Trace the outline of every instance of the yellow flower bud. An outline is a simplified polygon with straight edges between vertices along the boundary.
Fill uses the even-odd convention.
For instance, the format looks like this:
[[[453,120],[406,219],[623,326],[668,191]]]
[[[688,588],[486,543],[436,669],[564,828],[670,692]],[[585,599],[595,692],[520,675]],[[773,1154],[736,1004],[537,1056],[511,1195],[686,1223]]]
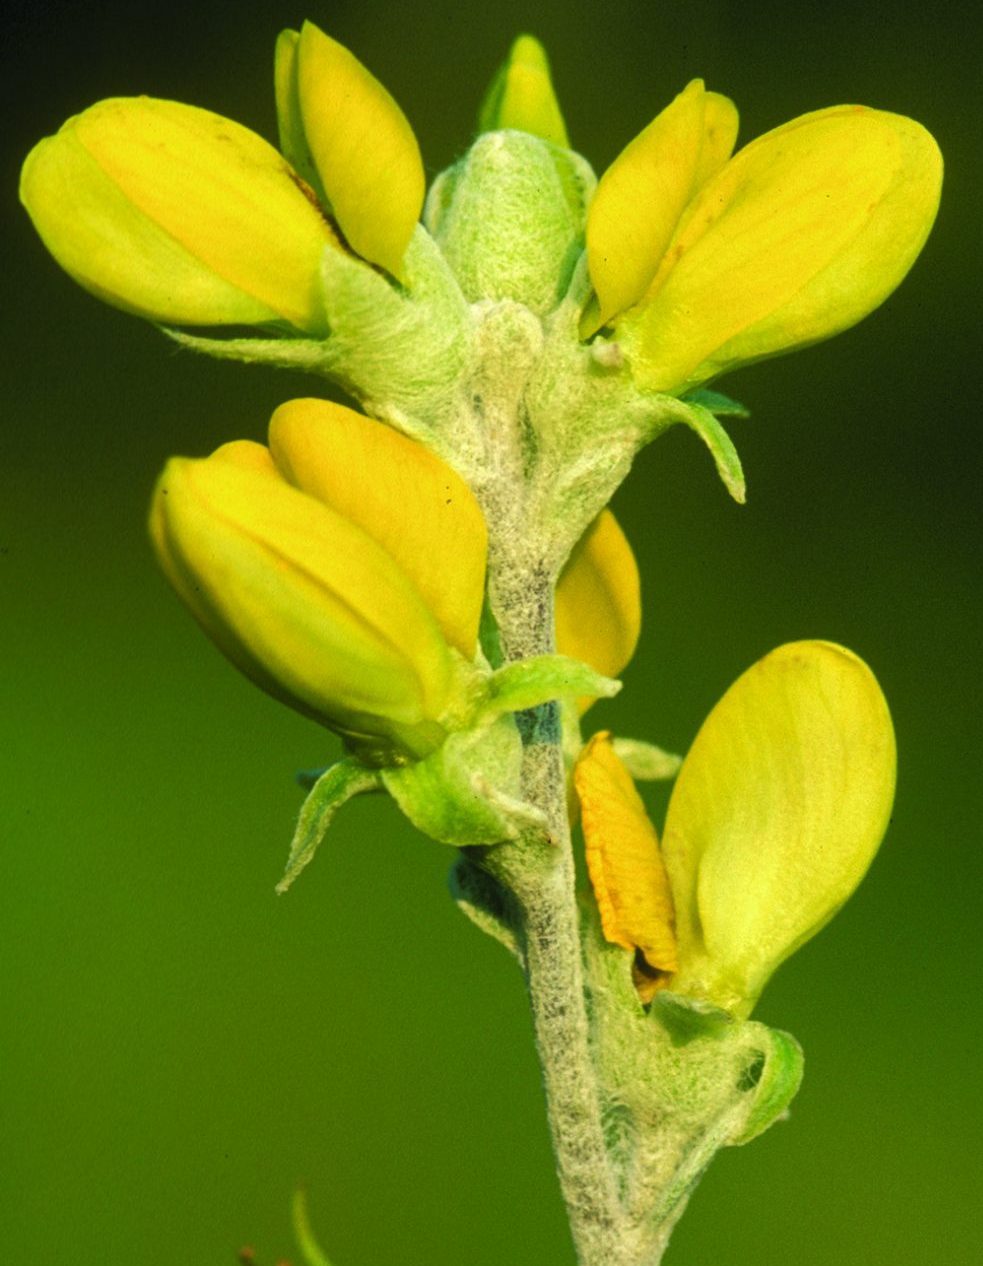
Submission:
[[[582,331],[585,335],[605,324],[611,317],[636,303],[646,291],[669,245],[682,212],[698,187],[728,159],[737,133],[737,112],[729,99],[705,91],[703,81],[696,78],[621,153],[600,179],[588,216],[586,238],[589,270],[598,299],[597,309],[588,313]]]
[[[209,111],[173,102],[141,97],[103,101],[68,121],[56,135],[41,141],[26,159],[21,178],[20,196],[45,244],[62,267],[82,286],[113,305],[157,321],[193,325],[287,322],[314,335],[327,333],[319,282],[319,264],[324,247],[337,242],[315,199],[277,152],[252,131]]]
[[[942,161],[933,137],[917,123],[902,116],[858,106],[841,106],[805,115],[763,136],[741,150],[702,187],[686,208],[642,301],[615,324],[640,385],[678,395],[736,366],[816,342],[851,326],[879,305],[902,280],[920,251],[935,218],[941,187]]]
[[[559,653],[583,661],[605,677],[617,678],[631,659],[637,645],[641,628],[640,580],[633,552],[614,515],[606,509],[593,523],[575,547],[558,580],[555,600],[556,644]],[[594,700],[582,699],[579,706],[583,712]]]
[[[744,1016],[749,1012],[771,974],[783,960],[825,925],[855,889],[872,861],[888,823],[895,783],[895,743],[887,705],[872,673],[856,655],[829,642],[794,642],[771,652],[738,679],[707,718],[685,760],[672,793],[663,834],[663,854],[671,880],[680,966],[669,987]]]
[[[552,85],[548,60],[542,45],[533,36],[521,35],[514,41],[507,60],[498,71],[481,106],[478,124],[480,132],[508,129],[528,132],[563,148],[570,147],[564,121]]]
[[[311,164],[345,239],[360,256],[402,279],[403,258],[423,206],[425,178],[418,144],[408,121],[389,93],[350,52],[310,22],[305,22],[299,34],[284,32],[277,46],[276,77],[281,134],[288,156],[303,168]]]
[[[446,737],[443,722],[454,695],[456,666],[448,635],[472,648],[481,602],[485,549],[483,523],[475,525],[469,491],[425,450],[348,410],[321,401],[300,401],[277,412],[271,428],[271,449],[246,441],[225,445],[205,460],[171,459],[158,484],[151,511],[151,533],[161,564],[176,590],[217,645],[243,672],[271,694],[334,729],[384,762],[426,755]],[[433,611],[428,603],[442,558],[445,562],[444,583],[459,596]],[[429,552],[420,565],[413,563],[411,544]],[[407,542],[398,543],[398,524],[402,524]]]

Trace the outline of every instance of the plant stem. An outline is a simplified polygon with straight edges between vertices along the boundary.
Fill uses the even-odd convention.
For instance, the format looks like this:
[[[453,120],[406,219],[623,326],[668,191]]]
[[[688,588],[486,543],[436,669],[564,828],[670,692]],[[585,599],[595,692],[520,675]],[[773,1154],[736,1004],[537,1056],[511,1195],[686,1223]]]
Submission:
[[[604,1139],[600,1089],[590,1047],[571,839],[568,820],[558,705],[552,702],[520,716],[525,744],[523,797],[545,813],[549,826],[548,843],[537,833],[489,851],[485,864],[514,895],[521,912],[526,979],[558,1173],[580,1266],[634,1266],[624,1243],[624,1221]],[[513,570],[495,569],[492,598],[507,661],[553,650],[553,579],[545,568],[533,566]]]

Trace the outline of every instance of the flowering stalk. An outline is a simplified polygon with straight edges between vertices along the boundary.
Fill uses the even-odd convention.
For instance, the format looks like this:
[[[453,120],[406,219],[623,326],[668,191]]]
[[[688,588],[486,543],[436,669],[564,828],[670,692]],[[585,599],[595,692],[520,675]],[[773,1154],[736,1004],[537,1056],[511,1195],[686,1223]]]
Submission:
[[[265,444],[233,440],[207,458],[172,458],[157,484],[149,526],[159,561],[181,599],[221,651],[260,688],[341,736],[345,756],[309,780],[279,891],[286,891],[315,855],[343,804],[354,795],[385,792],[422,833],[456,851],[450,887],[463,912],[519,959],[528,988],[559,1175],[580,1266],[656,1266],[693,1187],[719,1147],[746,1143],[783,1116],[801,1081],[802,1054],[793,1037],[748,1019],[771,973],[834,914],[863,877],[888,826],[896,753],[890,715],[873,674],[851,651],[818,639],[782,645],[742,674],[707,718],[684,761],[649,743],[581,730],[593,700],[614,694],[639,637],[641,613],[636,561],[607,505],[640,448],[679,422],[702,438],[730,495],[745,500],[742,464],[723,422],[746,412],[708,384],[729,369],[825,338],[863,318],[899,284],[927,237],[938,201],[942,166],[934,140],[913,120],[851,104],[806,114],[734,152],[739,121],[734,103],[694,79],[597,178],[570,144],[542,48],[528,35],[518,39],[480,109],[478,138],[425,197],[420,148],[400,107],[349,51],[309,23],[277,40],[275,74],[281,153],[251,132],[202,109],[144,98],[98,103],[35,147],[24,166],[20,195],[48,248],[69,274],[99,297],[159,323],[183,346],[230,359],[301,367],[344,386],[364,412],[310,397],[277,409]],[[660,842],[634,781],[676,777]],[[309,1264],[323,1264],[299,1197],[298,1237]],[[576,892],[575,850],[582,843],[591,886]]]

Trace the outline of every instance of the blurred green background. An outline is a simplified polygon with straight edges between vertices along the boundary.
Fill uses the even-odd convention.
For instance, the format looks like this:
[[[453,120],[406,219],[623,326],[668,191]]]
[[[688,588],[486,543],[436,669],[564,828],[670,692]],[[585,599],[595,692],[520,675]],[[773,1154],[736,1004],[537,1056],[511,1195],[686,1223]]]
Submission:
[[[335,740],[252,689],[206,643],[157,575],[143,532],[148,490],[168,453],[201,454],[234,435],[259,436],[278,401],[321,389],[311,380],[179,355],[154,330],[89,299],[49,261],[15,200],[17,167],[32,142],[99,97],[142,92],[196,102],[274,135],[270,64],[274,34],[306,16],[294,3],[109,3],[8,3],[4,47],[4,417],[0,443],[0,568],[2,1097],[0,1261],[38,1266],[230,1266],[240,1244],[253,1243],[263,1266],[292,1253],[287,1202],[297,1180],[309,1182],[315,1221],[336,1266],[566,1266],[573,1261],[552,1169],[521,982],[506,955],[460,917],[444,891],[449,852],[415,835],[381,799],[350,806],[321,857],[286,899],[273,896],[299,797],[292,773],[332,758]],[[513,3],[472,8],[448,1],[320,3],[305,12],[359,54],[404,105],[434,173],[465,147],[480,92],[517,30],[531,29],[547,42],[574,143],[601,169],[693,74],[739,101],[745,139],[809,109],[853,99],[915,115],[938,136],[949,165],[942,214],[924,255],[897,295],[858,329],[826,345],[739,373],[722,384],[754,413],[734,428],[750,482],[747,508],[730,503],[694,437],[672,432],[644,455],[616,503],[645,575],[646,634],[620,700],[597,708],[595,721],[684,750],[713,701],[743,668],[777,643],[806,635],[845,641],[874,666],[892,703],[899,735],[900,781],[894,824],[867,883],[830,928],[784,967],[760,1005],[759,1018],[795,1032],[807,1051],[807,1077],[790,1122],[714,1163],[668,1253],[671,1265],[974,1266],[983,1259],[980,1213],[980,580],[979,265],[980,27],[952,6],[878,2]]]

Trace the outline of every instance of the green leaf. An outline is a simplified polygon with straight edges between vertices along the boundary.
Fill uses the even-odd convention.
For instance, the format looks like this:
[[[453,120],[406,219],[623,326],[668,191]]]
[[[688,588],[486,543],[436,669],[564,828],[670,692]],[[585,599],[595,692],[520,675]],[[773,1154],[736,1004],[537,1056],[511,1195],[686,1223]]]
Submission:
[[[333,1266],[315,1239],[310,1223],[307,1205],[307,1194],[305,1188],[298,1188],[294,1194],[292,1202],[292,1217],[294,1232],[306,1266]]]
[[[682,396],[683,402],[697,404],[707,409],[716,416],[729,416],[743,418],[747,418],[751,415],[749,409],[739,402],[718,391],[705,388],[699,388]]]
[[[488,698],[481,711],[486,715],[492,716],[529,709],[554,699],[572,699],[583,696],[609,698],[621,691],[621,683],[599,674],[583,662],[566,656],[553,654],[539,656],[513,663],[495,672],[490,680]]]
[[[285,872],[275,890],[280,894],[286,892],[300,873],[310,862],[328,830],[335,815],[342,805],[354,796],[379,789],[379,773],[368,769],[355,759],[346,759],[327,769],[315,782],[301,809],[291,845]]]
[[[191,335],[173,327],[160,325],[161,332],[184,348],[219,359],[248,363],[267,364],[300,371],[321,372],[326,362],[325,341],[292,337],[287,329],[282,337],[268,338],[248,337],[236,338]]]
[[[730,1140],[732,1145],[739,1146],[751,1141],[784,1116],[802,1081],[804,1060],[801,1046],[789,1033],[760,1026],[767,1038],[766,1049],[760,1052],[760,1060],[751,1060],[746,1071],[747,1088],[755,1091],[752,1106],[740,1132]]]
[[[692,399],[688,400],[663,398],[667,406],[663,419],[673,422],[681,422],[688,426],[703,440],[713,457],[719,476],[730,494],[739,504],[744,504],[746,497],[745,480],[740,460],[735,447],[728,434],[710,409]]]
[[[518,837],[524,830],[545,828],[544,816],[520,799],[521,740],[511,716],[502,716],[490,726],[452,733],[439,749],[424,759],[402,767],[380,770],[383,784],[409,819],[425,834],[442,843],[460,846],[491,844]]]

